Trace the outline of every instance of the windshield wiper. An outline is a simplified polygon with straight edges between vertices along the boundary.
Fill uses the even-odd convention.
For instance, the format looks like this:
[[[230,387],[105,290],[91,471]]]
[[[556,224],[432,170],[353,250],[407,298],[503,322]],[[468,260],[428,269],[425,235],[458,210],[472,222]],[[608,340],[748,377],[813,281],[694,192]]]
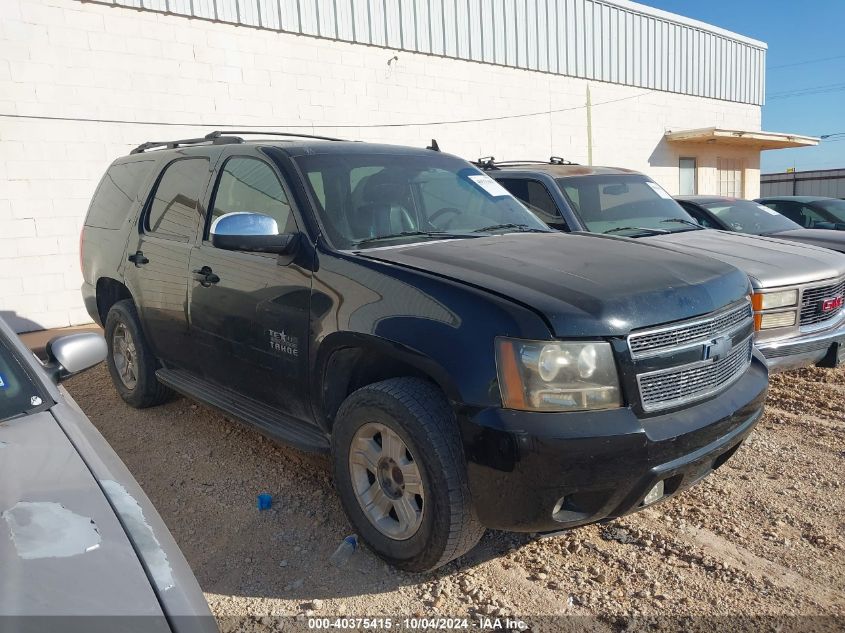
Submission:
[[[366,238],[354,242],[352,246],[357,246],[378,241],[411,236],[419,236],[443,238],[459,238],[476,237],[467,235],[444,232],[430,231],[402,231],[402,232]]]
[[[679,223],[691,226],[697,230],[705,228],[693,221],[680,218],[670,218],[668,219],[661,220],[661,223]]]
[[[478,233],[491,232],[496,230],[509,229],[514,229],[520,232],[534,232],[541,233],[552,232],[546,230],[530,226],[526,224],[506,223],[502,224],[497,224],[472,230],[473,233]]]
[[[603,232],[603,234],[610,234],[625,231],[635,231],[649,235],[667,234],[671,231],[661,229],[642,227],[627,226],[623,227],[617,227]]]

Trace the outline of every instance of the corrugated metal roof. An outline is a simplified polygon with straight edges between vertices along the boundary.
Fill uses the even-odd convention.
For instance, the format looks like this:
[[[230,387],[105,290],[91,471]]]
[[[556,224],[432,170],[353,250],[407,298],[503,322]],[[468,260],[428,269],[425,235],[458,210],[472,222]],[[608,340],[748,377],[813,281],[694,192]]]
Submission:
[[[757,105],[764,103],[766,44],[707,24],[624,0],[95,0],[102,3],[157,11],[255,27],[498,65]]]

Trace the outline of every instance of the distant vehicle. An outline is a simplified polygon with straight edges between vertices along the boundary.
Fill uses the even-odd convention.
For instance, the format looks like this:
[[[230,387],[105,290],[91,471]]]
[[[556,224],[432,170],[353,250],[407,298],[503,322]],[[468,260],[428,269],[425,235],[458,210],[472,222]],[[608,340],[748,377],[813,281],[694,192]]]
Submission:
[[[763,358],[753,347],[754,320],[747,274],[723,262],[602,236],[570,236],[551,230],[497,183],[466,161],[435,150],[291,135],[239,132],[214,132],[203,138],[143,145],[111,165],[94,196],[82,234],[83,296],[91,317],[104,324],[110,347],[109,367],[117,392],[133,407],[153,406],[167,398],[171,389],[218,408],[283,443],[332,455],[335,488],[355,532],[378,556],[403,569],[426,572],[459,557],[474,546],[486,528],[527,532],[556,531],[634,512],[689,487],[723,464],[735,451],[761,416],[768,376]]]
[[[104,361],[108,349],[102,336],[90,332],[53,339],[47,346],[48,362],[42,365],[21,343],[9,326],[0,319],[0,570],[0,619],[3,630],[35,630],[205,633],[218,630],[197,581],[163,521],[126,467],[58,381]]]
[[[721,231],[706,231],[658,184],[643,174],[625,169],[567,164],[560,159],[543,162],[498,163],[488,157],[476,163],[551,226],[563,231],[596,233],[632,238],[687,254],[712,257],[733,265],[747,272],[752,283],[755,318],[755,344],[765,356],[770,370],[776,371],[814,365],[833,367],[845,361],[845,256],[829,250],[772,238]]]
[[[679,196],[675,198],[688,213],[703,227],[773,237],[830,249],[845,254],[845,234],[834,230],[814,229],[806,229],[769,207],[753,201],[716,196]]]
[[[807,196],[769,196],[754,201],[769,207],[805,228],[810,229],[845,230],[845,200],[834,198]]]

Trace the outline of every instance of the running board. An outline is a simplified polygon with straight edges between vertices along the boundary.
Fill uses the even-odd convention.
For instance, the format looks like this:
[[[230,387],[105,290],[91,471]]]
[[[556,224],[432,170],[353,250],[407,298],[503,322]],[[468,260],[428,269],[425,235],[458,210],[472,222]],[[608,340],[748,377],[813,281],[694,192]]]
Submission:
[[[254,427],[269,438],[284,444],[309,452],[328,453],[330,449],[330,442],[326,435],[315,426],[297,420],[250,398],[240,395],[232,390],[199,378],[184,370],[172,369],[160,369],[155,372],[158,380],[163,384],[189,398],[194,399],[217,409],[244,423]]]

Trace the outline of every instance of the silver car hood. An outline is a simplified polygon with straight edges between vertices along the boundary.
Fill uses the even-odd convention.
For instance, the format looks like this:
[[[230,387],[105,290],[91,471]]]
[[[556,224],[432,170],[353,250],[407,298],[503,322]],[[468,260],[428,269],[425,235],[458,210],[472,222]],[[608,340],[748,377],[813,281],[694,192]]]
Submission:
[[[845,275],[845,255],[824,248],[768,237],[715,230],[696,230],[666,235],[648,236],[640,239],[688,254],[705,255],[735,266],[748,274],[754,288],[769,288],[804,284],[839,277]]]
[[[135,551],[109,502],[84,461],[49,410],[0,423],[0,594],[0,616],[158,616],[143,620],[152,631],[169,631],[159,603]]]

